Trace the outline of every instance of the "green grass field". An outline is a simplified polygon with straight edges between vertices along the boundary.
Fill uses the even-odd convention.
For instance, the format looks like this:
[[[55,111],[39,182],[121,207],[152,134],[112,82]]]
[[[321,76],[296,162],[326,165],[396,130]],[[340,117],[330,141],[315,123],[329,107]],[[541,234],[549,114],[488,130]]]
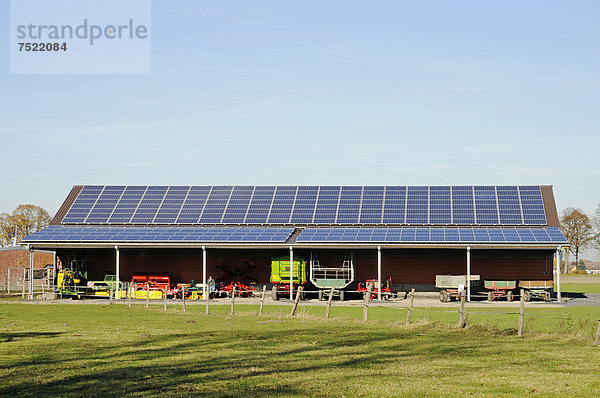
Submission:
[[[572,293],[595,293],[600,294],[600,283],[562,283],[561,288],[563,292]]]
[[[525,338],[518,338],[510,328],[477,326],[474,318],[465,330],[455,328],[456,315],[432,308],[414,313],[415,324],[408,327],[402,325],[406,312],[394,309],[372,308],[369,323],[358,321],[362,308],[333,308],[331,320],[321,319],[324,307],[303,307],[296,318],[287,317],[288,307],[268,306],[264,317],[253,316],[256,306],[239,305],[234,316],[227,316],[228,306],[211,306],[212,315],[206,317],[202,306],[190,306],[185,314],[176,306],[165,312],[159,306],[146,310],[140,304],[131,308],[121,305],[50,305],[0,304],[0,396],[213,396],[218,397],[263,396],[347,396],[445,396],[471,393],[484,396],[542,395],[547,396],[596,396],[600,385],[600,347],[593,346],[587,330],[574,329],[575,337],[528,333]],[[600,308],[556,308],[550,315],[582,320],[599,316]],[[561,334],[565,330],[548,330]]]

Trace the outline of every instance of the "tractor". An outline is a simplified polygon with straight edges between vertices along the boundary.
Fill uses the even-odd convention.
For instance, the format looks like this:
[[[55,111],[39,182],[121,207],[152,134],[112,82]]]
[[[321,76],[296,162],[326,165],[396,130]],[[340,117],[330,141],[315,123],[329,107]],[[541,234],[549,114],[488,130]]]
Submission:
[[[68,267],[63,267],[57,274],[57,292],[61,298],[66,297],[70,297],[74,299],[80,299],[87,294],[87,262],[84,260],[72,260]]]

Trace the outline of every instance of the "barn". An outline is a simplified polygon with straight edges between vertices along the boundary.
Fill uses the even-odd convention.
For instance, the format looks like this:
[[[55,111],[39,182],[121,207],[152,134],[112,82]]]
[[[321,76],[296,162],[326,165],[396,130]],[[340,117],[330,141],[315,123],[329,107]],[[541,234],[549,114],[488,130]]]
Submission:
[[[355,274],[349,289],[355,289],[357,281],[391,278],[393,291],[434,290],[435,276],[439,274],[478,274],[483,279],[520,279],[553,280],[553,258],[567,241],[560,231],[552,186],[542,185],[514,186],[119,186],[75,185],[48,227],[23,239],[29,248],[55,251],[63,265],[75,261],[86,261],[89,280],[100,280],[107,274],[116,274],[119,280],[128,281],[137,272],[168,272],[174,282],[204,281],[209,274],[218,279],[259,285],[269,283],[272,258],[292,256],[323,267],[338,267],[345,262],[352,261]]]

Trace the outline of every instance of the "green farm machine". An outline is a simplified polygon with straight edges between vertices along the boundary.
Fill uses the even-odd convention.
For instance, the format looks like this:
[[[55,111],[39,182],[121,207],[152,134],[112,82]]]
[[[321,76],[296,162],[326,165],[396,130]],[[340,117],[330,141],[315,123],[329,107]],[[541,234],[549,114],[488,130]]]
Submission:
[[[299,286],[306,284],[306,262],[304,258],[294,257],[292,267],[290,267],[290,257],[278,257],[271,260],[271,276],[270,281],[272,284],[272,299],[276,301],[281,297],[290,297],[290,269],[292,269],[291,281],[292,295],[296,292]]]

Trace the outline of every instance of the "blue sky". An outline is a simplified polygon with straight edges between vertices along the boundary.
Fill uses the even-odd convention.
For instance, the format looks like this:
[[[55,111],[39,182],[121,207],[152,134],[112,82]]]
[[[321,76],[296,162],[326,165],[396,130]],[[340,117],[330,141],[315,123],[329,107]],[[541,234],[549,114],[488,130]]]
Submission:
[[[9,4],[2,1],[1,47],[0,100],[1,176],[0,211],[10,211],[20,203],[35,203],[54,213],[74,184],[155,184],[178,185],[230,184],[464,185],[553,184],[559,209],[578,206],[590,213],[600,204],[600,111],[599,2],[529,1],[369,1],[152,1],[152,72],[148,75],[10,75],[9,70]]]

